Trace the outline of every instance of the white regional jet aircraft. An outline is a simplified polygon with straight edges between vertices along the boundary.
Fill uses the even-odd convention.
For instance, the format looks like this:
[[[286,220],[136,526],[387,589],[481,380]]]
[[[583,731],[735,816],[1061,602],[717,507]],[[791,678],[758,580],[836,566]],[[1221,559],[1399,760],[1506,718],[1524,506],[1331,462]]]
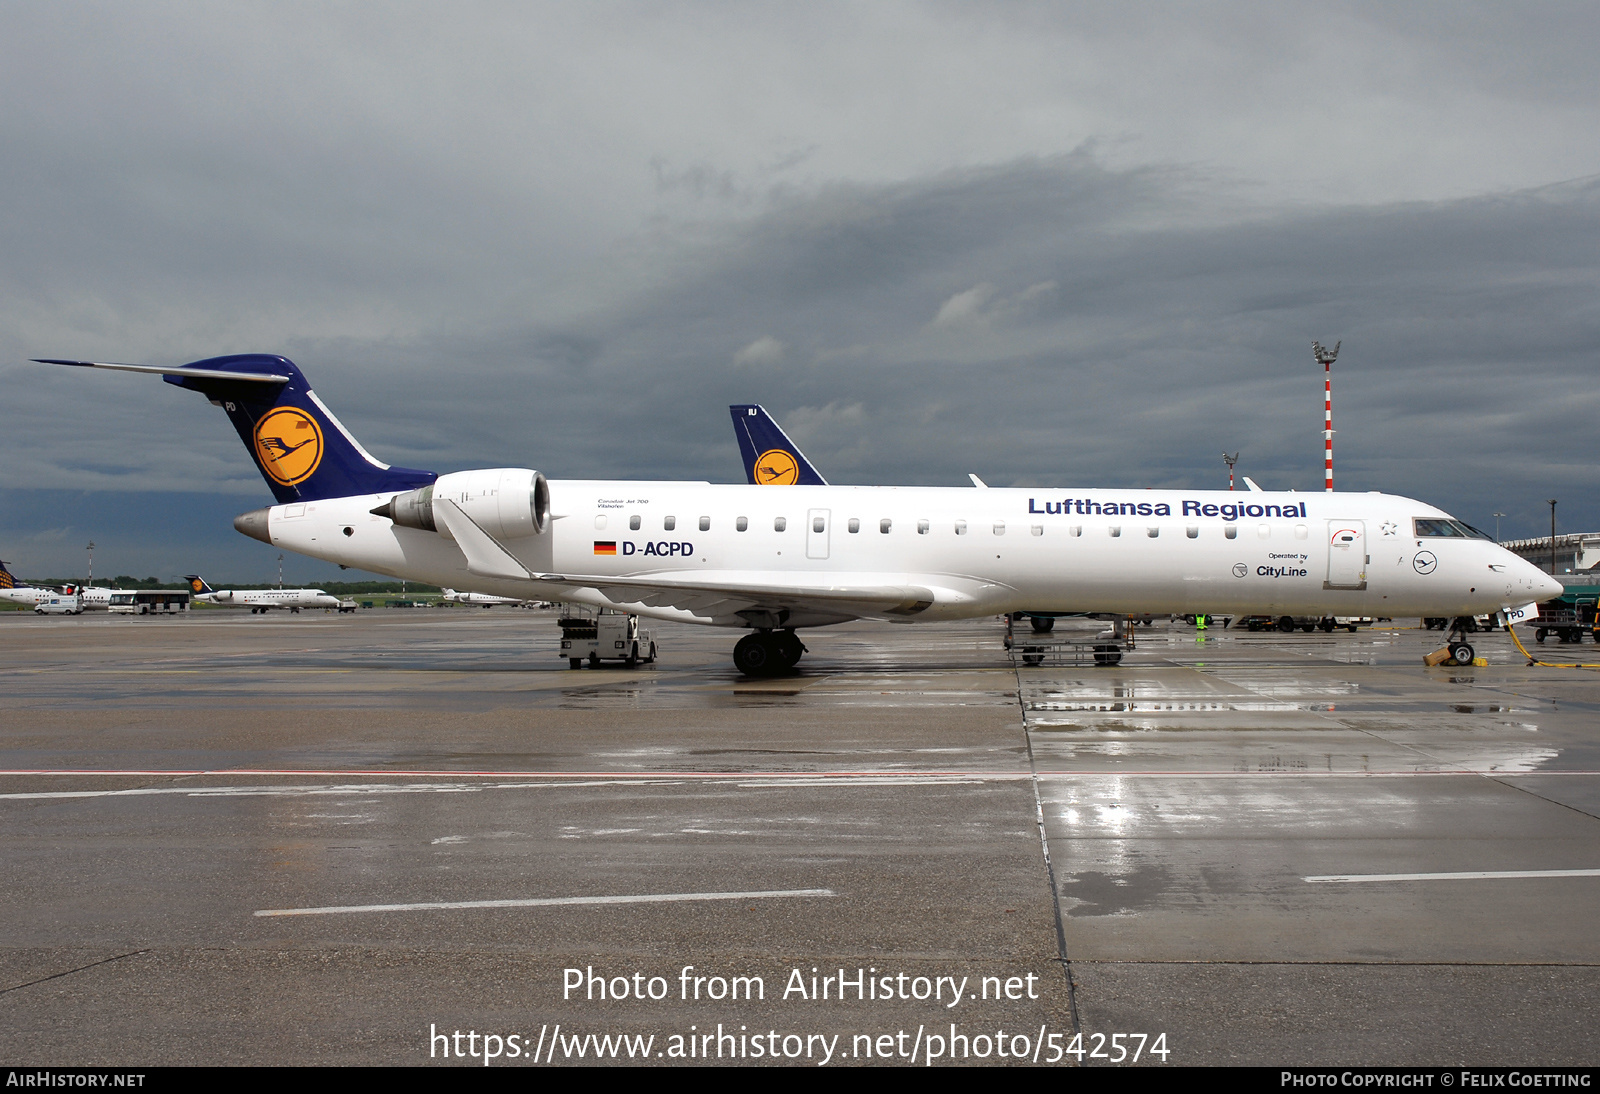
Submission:
[[[412,580],[518,598],[560,599],[675,620],[749,630],[734,648],[734,664],[747,675],[787,671],[804,650],[795,630],[859,619],[904,623],[958,619],[1014,611],[1467,617],[1524,607],[1562,592],[1556,580],[1430,505],[1395,495],[1060,488],[1008,489],[715,485],[706,482],[553,480],[529,468],[497,468],[444,474],[389,466],[370,456],[318,399],[295,364],[277,355],[236,355],[174,367],[63,361],[44,362],[161,374],[169,383],[201,393],[227,412],[278,502],[236,517],[235,528],[260,541],[340,564]],[[1472,655],[1459,630],[1451,643],[1458,660]]]
[[[501,605],[520,606],[526,603],[525,599],[499,596],[469,591],[460,591],[450,588],[442,588],[440,598],[444,601],[486,608],[490,608]]]
[[[296,614],[302,608],[340,608],[341,603],[338,598],[318,589],[214,590],[199,575],[187,575],[185,579],[189,582],[192,599],[227,607],[248,607],[253,614],[266,612],[273,609],[287,609]]]

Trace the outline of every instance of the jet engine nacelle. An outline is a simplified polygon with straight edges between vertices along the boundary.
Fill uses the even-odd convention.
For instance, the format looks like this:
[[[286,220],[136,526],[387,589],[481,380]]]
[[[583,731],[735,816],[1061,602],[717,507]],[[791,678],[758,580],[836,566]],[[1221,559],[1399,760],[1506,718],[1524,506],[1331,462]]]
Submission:
[[[391,519],[396,525],[435,532],[452,539],[445,523],[436,519],[434,508],[438,500],[447,500],[455,504],[477,525],[497,540],[516,539],[543,534],[549,525],[550,498],[547,479],[534,469],[502,468],[452,473],[441,476],[431,485],[400,494],[371,512]]]

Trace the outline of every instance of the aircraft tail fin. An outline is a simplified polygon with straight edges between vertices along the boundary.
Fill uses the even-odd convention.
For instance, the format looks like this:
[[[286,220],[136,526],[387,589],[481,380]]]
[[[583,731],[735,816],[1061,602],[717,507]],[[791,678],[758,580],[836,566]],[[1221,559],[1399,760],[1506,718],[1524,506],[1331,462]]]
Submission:
[[[198,575],[186,575],[185,579],[188,583],[192,595],[205,595],[214,593],[215,591],[203,578]]]
[[[17,587],[17,583],[14,577],[9,571],[3,561],[0,561],[0,589],[9,589]]]
[[[364,449],[314,393],[300,370],[286,357],[262,354],[244,354],[213,358],[173,367],[36,359],[48,363],[162,375],[166,382],[200,393],[225,410],[278,503],[409,490],[428,485],[438,477],[434,472],[390,466],[379,461]]]
[[[760,485],[829,485],[761,405],[730,405],[730,411],[749,483]]]

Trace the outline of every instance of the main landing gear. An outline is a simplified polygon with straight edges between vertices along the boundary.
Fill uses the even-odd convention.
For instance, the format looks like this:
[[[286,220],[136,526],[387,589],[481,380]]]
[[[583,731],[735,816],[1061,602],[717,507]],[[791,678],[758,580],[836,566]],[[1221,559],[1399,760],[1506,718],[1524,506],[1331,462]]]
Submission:
[[[755,631],[740,639],[733,651],[733,661],[741,673],[754,677],[767,677],[781,675],[793,670],[806,649],[793,630]]]

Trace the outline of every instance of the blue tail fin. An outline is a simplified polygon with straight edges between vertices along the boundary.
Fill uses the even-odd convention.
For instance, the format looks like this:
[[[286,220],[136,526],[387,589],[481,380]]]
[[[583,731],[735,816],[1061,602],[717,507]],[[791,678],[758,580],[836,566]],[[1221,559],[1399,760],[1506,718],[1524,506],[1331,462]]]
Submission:
[[[752,485],[828,485],[797,447],[760,405],[731,405],[730,411],[748,480]]]
[[[198,575],[186,575],[185,579],[188,583],[192,595],[208,595],[216,591],[206,583],[203,578]]]
[[[438,477],[434,472],[389,466],[369,455],[315,395],[300,370],[286,358],[277,355],[249,354],[213,358],[173,367],[43,359],[39,362],[162,375],[167,382],[201,393],[215,404],[223,407],[279,503],[409,490],[430,484]]]

